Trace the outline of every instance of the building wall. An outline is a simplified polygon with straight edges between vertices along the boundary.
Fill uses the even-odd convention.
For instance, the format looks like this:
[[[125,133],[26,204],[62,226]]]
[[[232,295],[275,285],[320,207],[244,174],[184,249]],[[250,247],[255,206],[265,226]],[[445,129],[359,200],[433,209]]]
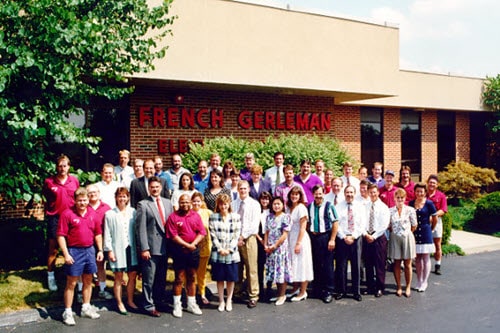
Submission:
[[[470,123],[469,118],[471,115],[467,113],[456,113],[456,157],[456,161],[461,161],[470,162]]]
[[[291,112],[331,114],[329,131],[320,131],[292,130],[296,134],[304,134],[313,132],[320,136],[337,137],[345,141],[350,153],[359,158],[360,152],[359,107],[334,106],[333,97],[322,97],[287,95],[193,89],[186,89],[182,91],[171,88],[138,87],[131,99],[130,110],[131,153],[133,157],[149,158],[159,153],[158,139],[170,140],[173,150],[169,149],[160,155],[168,157],[165,165],[169,165],[169,155],[180,152],[174,150],[178,148],[179,141],[188,140],[201,140],[214,137],[227,136],[249,139],[261,139],[271,134],[279,135],[290,132],[282,129],[256,129],[246,130],[239,126],[237,120],[240,112],[245,111],[252,113],[264,111],[269,112]],[[141,128],[140,123],[140,108],[145,107],[158,107],[164,110],[171,108],[217,109],[223,113],[223,121],[222,128],[200,128],[200,126],[183,126],[166,127],[154,126],[151,120],[145,121]],[[183,97],[183,101],[180,105],[175,103],[175,99],[178,95]],[[348,129],[341,129],[341,123],[346,125]],[[209,122],[208,117],[202,116],[203,120]]]
[[[438,164],[437,147],[437,111],[426,111],[421,113],[421,138],[422,142],[421,155],[421,167],[422,173],[421,179],[424,180],[431,174],[437,173]]]
[[[400,109],[391,109],[385,108],[383,115],[383,142],[384,170],[392,170],[398,173],[401,165],[401,122]]]

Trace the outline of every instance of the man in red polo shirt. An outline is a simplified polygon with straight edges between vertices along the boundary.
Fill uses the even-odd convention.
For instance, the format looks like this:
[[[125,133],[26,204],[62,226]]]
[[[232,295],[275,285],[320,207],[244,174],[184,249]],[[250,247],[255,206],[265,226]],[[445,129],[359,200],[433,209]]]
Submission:
[[[434,258],[436,262],[435,265],[435,275],[441,275],[441,263],[442,251],[441,242],[443,231],[442,216],[447,213],[447,199],[445,194],[437,189],[439,184],[438,183],[438,175],[429,175],[427,182],[427,195],[428,199],[432,201],[437,209],[437,213],[438,221],[433,231],[433,240],[435,245],[435,249]]]
[[[80,276],[82,277],[83,284],[83,288],[82,292],[83,300],[81,316],[93,319],[101,317],[90,304],[90,300],[92,291],[92,275],[97,272],[96,260],[103,261],[103,250],[101,225],[94,210],[88,207],[89,200],[86,188],[80,188],[75,191],[75,206],[64,211],[61,215],[58,226],[57,233],[57,240],[64,256],[65,264],[65,270],[67,277],[66,286],[64,292],[64,300],[65,310],[63,314],[63,322],[68,325],[73,326],[75,323],[71,307],[73,300],[75,287]],[[94,246],[94,242],[97,248],[97,255]]]
[[[196,290],[195,279],[196,271],[199,265],[199,250],[197,246],[206,235],[206,232],[200,216],[197,212],[191,210],[191,200],[189,195],[183,194],[179,199],[179,209],[171,214],[167,220],[166,227],[167,237],[173,241],[172,251],[173,263],[175,274],[175,279],[173,289],[174,306],[173,313],[174,317],[182,317],[181,295],[184,281],[186,281],[187,301],[187,311],[200,316],[202,312],[196,302],[195,294]]]
[[[74,193],[79,186],[79,182],[77,178],[69,174],[70,164],[69,158],[65,155],[61,155],[57,158],[56,165],[56,175],[47,178],[44,183],[42,192],[45,198],[45,211],[46,219],[48,224],[47,229],[48,251],[47,267],[48,277],[48,287],[50,291],[56,291],[58,289],[54,274],[54,270],[58,251],[57,239],[56,234],[59,218],[62,212],[74,205]]]

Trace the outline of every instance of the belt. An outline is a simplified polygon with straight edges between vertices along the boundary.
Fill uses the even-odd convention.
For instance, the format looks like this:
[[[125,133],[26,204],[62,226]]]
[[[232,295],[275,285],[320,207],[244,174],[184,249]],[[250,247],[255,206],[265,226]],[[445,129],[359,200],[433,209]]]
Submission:
[[[318,236],[331,233],[331,230],[323,232],[316,232],[310,231],[309,233],[313,236]]]

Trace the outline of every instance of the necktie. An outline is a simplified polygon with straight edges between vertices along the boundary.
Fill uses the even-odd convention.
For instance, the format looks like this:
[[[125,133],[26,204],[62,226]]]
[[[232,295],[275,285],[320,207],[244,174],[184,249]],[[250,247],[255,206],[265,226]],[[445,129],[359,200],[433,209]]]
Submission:
[[[280,184],[281,182],[280,173],[280,169],[281,168],[277,167],[277,171],[276,182],[276,186]]]
[[[347,186],[350,186],[350,177],[346,177],[347,179]]]
[[[337,194],[334,194],[334,206],[336,206],[338,202],[337,197],[338,197]]]
[[[374,217],[374,203],[372,203],[371,206],[369,220],[369,227],[368,231],[370,235],[374,233],[374,222],[375,224]]]
[[[245,204],[245,202],[243,201],[241,201],[240,204],[238,211],[239,216],[240,214],[240,219],[243,225],[244,218]]]
[[[354,230],[354,220],[353,213],[352,209],[351,204],[348,204],[348,231],[352,233]]]
[[[314,205],[314,210],[315,208],[314,215],[314,232],[318,232],[320,231],[319,222],[319,206]]]
[[[163,211],[161,205],[160,201],[160,197],[157,197],[156,200],[157,205],[158,209],[162,224],[165,225],[166,223]]]

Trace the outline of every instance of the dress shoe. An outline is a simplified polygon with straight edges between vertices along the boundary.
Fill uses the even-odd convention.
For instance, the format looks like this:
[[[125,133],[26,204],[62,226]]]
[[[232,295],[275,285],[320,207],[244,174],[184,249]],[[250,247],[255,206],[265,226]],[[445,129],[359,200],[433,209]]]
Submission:
[[[248,300],[247,307],[250,308],[255,308],[257,306],[257,302],[254,300],[250,300],[249,302]]]
[[[287,299],[288,298],[291,298],[299,294],[300,290],[301,289],[298,289],[294,291],[294,292],[286,294]]]
[[[359,302],[362,301],[362,296],[359,294],[355,294],[353,297],[355,300]]]
[[[345,297],[345,294],[343,293],[338,293],[340,294],[336,294],[334,298],[336,299],[334,300],[340,300]]]
[[[148,313],[151,317],[161,317],[160,311],[159,313],[156,309],[153,310],[149,310]]]
[[[278,297],[275,303],[276,306],[279,306],[284,304],[286,300],[286,295]]]
[[[227,312],[231,312],[233,309],[232,305],[232,301],[228,300],[226,304],[226,307],[225,308]]]
[[[306,300],[308,296],[307,292],[305,292],[302,296],[298,296],[298,295],[291,298],[291,301],[294,302],[298,302],[304,300]]]
[[[383,296],[383,291],[381,290],[377,290],[376,294],[375,292],[375,297],[379,298],[379,297]]]
[[[219,312],[223,312],[225,309],[225,302],[221,302],[220,304],[219,302],[218,310]]]
[[[323,298],[323,302],[326,303],[331,303],[334,297],[333,296],[331,293],[327,293]]]

